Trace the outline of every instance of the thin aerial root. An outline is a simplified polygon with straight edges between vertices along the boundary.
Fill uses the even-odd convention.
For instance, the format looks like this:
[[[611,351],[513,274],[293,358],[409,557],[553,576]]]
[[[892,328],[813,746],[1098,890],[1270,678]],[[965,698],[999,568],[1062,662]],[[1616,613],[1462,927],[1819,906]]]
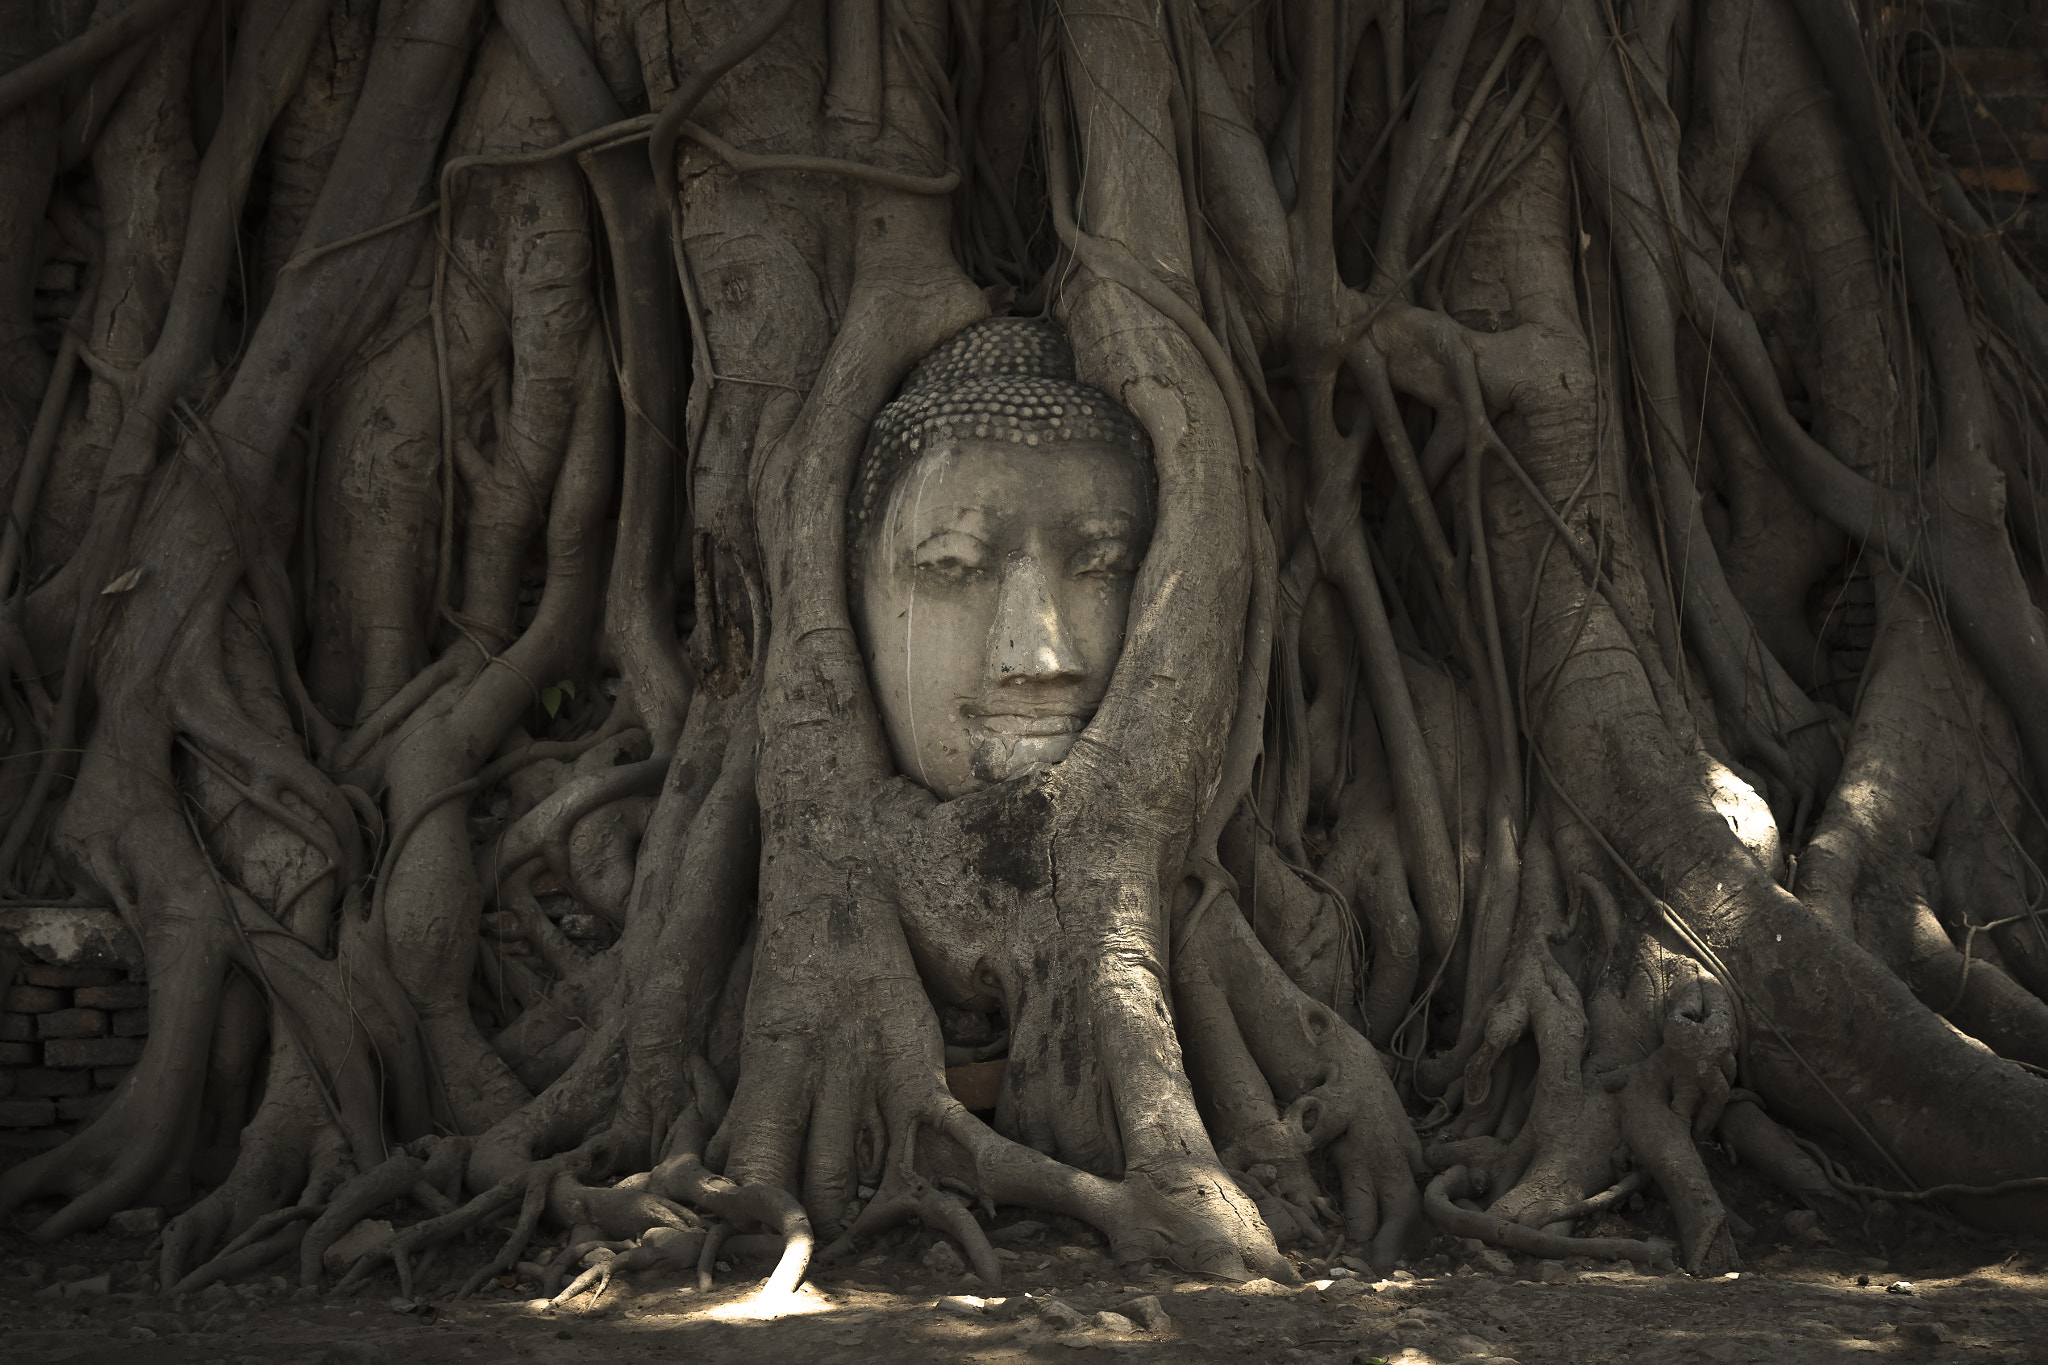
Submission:
[[[697,1264],[697,1282],[700,1291],[708,1291],[714,1286],[713,1273],[720,1249],[729,1232],[728,1224],[720,1223],[709,1228],[704,1245],[700,1251]]]
[[[1674,1248],[1660,1239],[1577,1238],[1531,1228],[1486,1212],[1461,1208],[1451,1201],[1472,1196],[1474,1190],[1469,1169],[1458,1165],[1431,1180],[1424,1196],[1425,1208],[1436,1225],[1456,1235],[1476,1238],[1548,1260],[1579,1256],[1610,1260],[1621,1259],[1651,1264],[1670,1263]]]

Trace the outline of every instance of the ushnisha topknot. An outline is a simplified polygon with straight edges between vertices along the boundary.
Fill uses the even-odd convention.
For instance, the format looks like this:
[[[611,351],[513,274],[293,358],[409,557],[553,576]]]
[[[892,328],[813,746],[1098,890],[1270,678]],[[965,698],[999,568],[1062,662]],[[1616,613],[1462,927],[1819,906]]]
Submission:
[[[897,398],[883,408],[873,422],[866,451],[848,506],[849,545],[857,545],[867,524],[884,507],[899,473],[932,445],[954,440],[999,441],[1037,448],[1076,440],[1108,444],[1149,462],[1150,447],[1140,427],[1107,395],[1074,379],[1073,357],[1059,328],[1041,319],[1002,317],[971,324],[926,355],[906,381]]]

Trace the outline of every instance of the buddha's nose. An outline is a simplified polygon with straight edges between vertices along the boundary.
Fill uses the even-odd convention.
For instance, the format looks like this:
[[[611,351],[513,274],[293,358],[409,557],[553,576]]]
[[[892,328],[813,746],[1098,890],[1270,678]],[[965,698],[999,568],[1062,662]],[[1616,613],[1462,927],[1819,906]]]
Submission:
[[[990,639],[991,681],[997,685],[1070,681],[1080,678],[1086,672],[1083,659],[1071,640],[1041,559],[1029,553],[1014,555],[1004,567]]]

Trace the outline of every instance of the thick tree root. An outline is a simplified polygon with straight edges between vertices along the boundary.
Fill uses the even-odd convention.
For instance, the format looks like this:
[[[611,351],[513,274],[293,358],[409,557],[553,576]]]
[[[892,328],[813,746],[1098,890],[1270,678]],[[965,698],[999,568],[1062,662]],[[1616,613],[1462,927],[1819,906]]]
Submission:
[[[1455,1166],[1431,1179],[1424,1195],[1424,1206],[1431,1220],[1445,1230],[1459,1236],[1479,1238],[1529,1255],[1552,1259],[1580,1256],[1602,1259],[1624,1259],[1652,1265],[1670,1265],[1674,1248],[1659,1240],[1640,1241],[1623,1238],[1578,1238],[1535,1229],[1480,1210],[1459,1207],[1454,1200],[1473,1198],[1478,1192],[1471,1173],[1465,1166]]]

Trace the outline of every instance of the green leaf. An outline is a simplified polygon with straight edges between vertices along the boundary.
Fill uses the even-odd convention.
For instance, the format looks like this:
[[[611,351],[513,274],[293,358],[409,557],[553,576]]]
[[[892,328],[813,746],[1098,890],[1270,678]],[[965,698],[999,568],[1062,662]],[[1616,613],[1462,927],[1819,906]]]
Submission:
[[[557,714],[563,697],[563,689],[555,684],[542,689],[540,695],[541,704],[551,718]]]

